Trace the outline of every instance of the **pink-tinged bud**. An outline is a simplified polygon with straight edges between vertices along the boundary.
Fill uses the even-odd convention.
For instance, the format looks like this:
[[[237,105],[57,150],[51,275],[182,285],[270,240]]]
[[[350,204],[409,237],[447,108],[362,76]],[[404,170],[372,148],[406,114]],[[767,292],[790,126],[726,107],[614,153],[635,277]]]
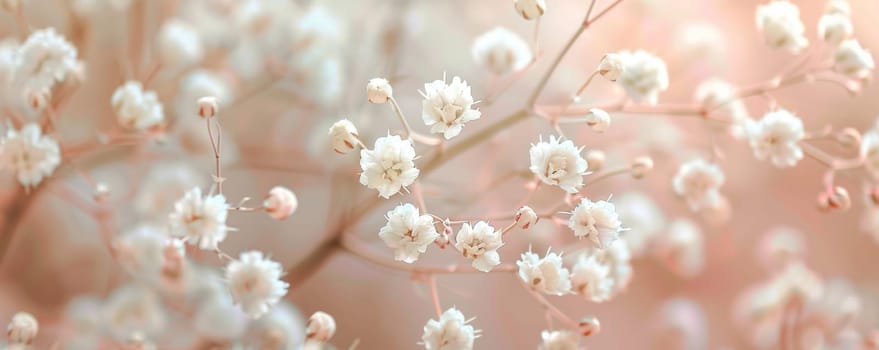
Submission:
[[[316,311],[309,319],[306,324],[306,335],[307,339],[322,342],[328,341],[334,334],[336,330],[336,324],[334,318],[330,315],[321,311]]]
[[[522,206],[517,212],[515,216],[515,222],[520,225],[522,229],[527,229],[537,222],[539,219],[537,215],[533,209],[527,206]]]
[[[264,209],[269,215],[278,220],[282,220],[288,217],[294,213],[298,207],[298,200],[294,193],[290,190],[284,187],[276,186],[270,190],[268,195],[264,201],[263,204]]]
[[[209,96],[198,99],[198,113],[200,117],[205,118],[212,118],[216,116],[218,112],[218,102],[216,97]]]
[[[440,249],[445,249],[449,245],[451,241],[450,237],[453,232],[451,225],[450,219],[445,219],[443,222],[443,230],[439,234],[439,235],[434,242]]]
[[[848,192],[844,187],[836,186],[833,190],[833,192],[823,192],[819,194],[818,201],[818,208],[823,211],[836,210],[846,210],[850,208],[851,204],[851,199]]]
[[[585,158],[587,162],[589,171],[596,171],[600,170],[603,166],[606,160],[606,156],[604,152],[599,150],[591,150],[586,153]]]
[[[392,87],[386,79],[380,78],[373,78],[368,82],[367,87],[367,93],[368,101],[374,103],[386,103],[393,95],[393,91]]]
[[[331,141],[334,151],[340,154],[345,154],[349,151],[354,149],[360,142],[358,132],[355,126],[348,119],[343,119],[333,124],[330,128],[328,133],[331,138]]]
[[[12,318],[7,327],[7,335],[11,344],[18,344],[29,345],[33,342],[37,335],[39,328],[38,322],[34,316],[26,312],[17,312]]]
[[[583,336],[588,336],[592,335],[597,334],[601,331],[601,327],[600,322],[598,318],[594,316],[587,316],[582,318],[579,324],[579,328]]]
[[[836,134],[836,141],[841,145],[848,148],[855,149],[859,148],[861,143],[861,135],[859,131],[853,128],[846,128]]]
[[[653,159],[648,156],[641,156],[634,160],[631,166],[631,174],[633,178],[638,179],[642,178],[653,169],[654,165]]]

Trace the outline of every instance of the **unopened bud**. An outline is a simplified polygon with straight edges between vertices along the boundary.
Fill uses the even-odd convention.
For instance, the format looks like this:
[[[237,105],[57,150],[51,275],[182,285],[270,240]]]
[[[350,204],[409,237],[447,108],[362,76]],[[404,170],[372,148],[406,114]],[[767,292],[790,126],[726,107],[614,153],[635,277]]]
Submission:
[[[514,6],[516,10],[524,19],[529,20],[535,19],[541,16],[545,13],[546,9],[546,5],[544,0],[514,0]]]
[[[263,203],[264,210],[271,216],[278,220],[282,220],[288,217],[294,213],[298,207],[298,200],[294,193],[290,190],[284,187],[276,186],[269,191],[269,193]]]
[[[44,88],[37,90],[28,89],[25,96],[28,106],[34,110],[41,110],[45,108],[49,103],[51,98],[51,94],[49,90]]]
[[[622,57],[618,54],[612,53],[607,53],[602,59],[597,69],[599,74],[610,81],[616,81],[624,71],[624,66]]]
[[[12,318],[7,327],[7,335],[11,343],[29,345],[33,342],[37,335],[39,328],[38,322],[34,316],[26,312],[17,312]]]
[[[218,111],[218,102],[216,97],[208,96],[200,98],[197,102],[198,104],[198,113],[200,117],[205,118],[212,118],[217,115]]]
[[[588,170],[592,171],[596,171],[600,170],[603,166],[606,160],[606,156],[604,152],[599,150],[591,150],[586,153],[585,158],[588,164]]]
[[[514,219],[516,223],[520,225],[522,229],[527,229],[537,222],[539,219],[537,215],[533,209],[527,206],[522,206],[517,212]]]
[[[648,156],[636,157],[631,166],[631,174],[633,178],[638,179],[642,178],[649,172],[653,169],[654,165],[653,159]]]
[[[393,91],[392,87],[386,79],[380,78],[372,78],[368,83],[366,88],[368,100],[373,103],[386,103],[388,99],[393,96]]]
[[[334,318],[330,315],[322,311],[318,311],[311,315],[306,325],[306,335],[307,339],[322,342],[328,341],[334,334],[336,330],[336,326]]]
[[[359,136],[356,127],[348,119],[343,119],[333,124],[330,128],[328,133],[331,138],[332,144],[334,151],[341,154],[345,154],[349,151],[354,149],[357,144],[359,144]]]
[[[855,149],[860,148],[861,139],[861,135],[859,131],[853,128],[846,128],[841,131],[835,135],[836,141],[841,145],[848,148]]]
[[[586,124],[594,131],[600,133],[605,131],[609,126],[611,122],[610,115],[606,111],[596,108],[592,108],[586,116]]]
[[[583,336],[588,336],[600,333],[601,327],[600,322],[598,318],[594,316],[587,316],[582,318],[579,324],[579,328]]]

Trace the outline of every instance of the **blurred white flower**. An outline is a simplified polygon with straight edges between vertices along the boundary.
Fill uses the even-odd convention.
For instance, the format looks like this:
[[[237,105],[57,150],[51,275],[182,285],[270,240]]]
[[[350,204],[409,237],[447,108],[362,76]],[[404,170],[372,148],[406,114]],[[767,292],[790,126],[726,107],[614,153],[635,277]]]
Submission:
[[[758,246],[758,256],[767,267],[774,269],[780,268],[791,262],[798,260],[805,257],[806,248],[802,233],[792,228],[784,226],[780,226],[770,230],[763,235]]]
[[[860,154],[865,160],[865,168],[874,175],[879,175],[879,130],[874,128],[864,133],[861,140],[860,149]]]
[[[689,220],[685,219],[677,219],[670,223],[665,233],[656,238],[656,253],[660,260],[673,272],[684,278],[689,278],[697,276],[702,271],[705,259],[704,252],[704,243],[703,234],[701,230],[696,224]]]
[[[111,104],[116,115],[117,121],[122,128],[141,131],[149,129],[160,124],[164,121],[164,117],[163,106],[159,100],[156,92],[149,90],[144,90],[143,85],[137,81],[128,81],[115,90],[111,98]]]
[[[430,319],[424,327],[422,338],[422,343],[427,350],[472,350],[474,341],[479,331],[475,330],[473,326],[469,324],[462,313],[455,308],[449,308],[440,316],[438,320]]]
[[[766,113],[758,122],[750,124],[748,132],[751,147],[755,157],[760,160],[770,160],[776,167],[792,167],[805,156],[798,143],[806,136],[801,119],[787,110],[781,109]]]
[[[783,0],[773,0],[766,4],[758,6],[756,13],[756,23],[758,30],[762,33],[765,43],[772,48],[779,49],[784,49],[793,53],[797,53],[808,45],[808,40],[804,37],[805,28],[800,18],[799,8],[793,3]]]
[[[666,226],[666,219],[660,207],[649,197],[645,194],[640,192],[624,192],[626,193],[614,195],[614,202],[615,208],[621,220],[625,222],[628,230],[619,236],[624,241],[631,251],[633,255],[638,256],[645,254],[656,237]]]
[[[495,74],[500,75],[506,74],[520,70],[527,66],[531,61],[533,57],[529,45],[517,34],[503,27],[496,27],[479,36],[474,40],[471,51],[475,62]]]
[[[545,0],[513,0],[515,9],[524,19],[529,20],[535,19],[543,15],[546,11],[546,7]]]
[[[538,350],[579,350],[579,335],[573,332],[567,330],[557,331],[551,331],[545,330],[541,332],[542,343],[538,346]]]
[[[381,197],[388,198],[413,183],[419,174],[419,169],[415,168],[414,160],[417,156],[410,140],[404,140],[395,134],[376,139],[373,150],[365,149],[361,150],[360,164],[362,171],[360,175],[360,183],[371,189],[376,189]]]
[[[848,39],[841,42],[834,53],[835,64],[834,68],[841,73],[857,79],[867,79],[872,77],[875,64],[872,54],[861,46],[859,42],[855,39]]]
[[[571,287],[570,272],[563,266],[561,255],[549,251],[543,258],[529,251],[522,254],[520,258],[517,262],[518,270],[518,275],[522,282],[539,292],[554,295],[564,295],[570,292]]]
[[[217,342],[229,342],[237,339],[244,335],[251,321],[247,314],[242,311],[239,307],[235,305],[232,298],[228,292],[221,293],[200,296],[192,321],[193,328],[198,336]],[[220,282],[219,278],[215,281]]]
[[[610,266],[599,260],[597,254],[580,254],[577,261],[571,270],[571,283],[574,292],[581,295],[587,300],[594,302],[599,303],[609,300],[614,291],[614,282],[610,275]]]
[[[6,135],[0,141],[0,168],[13,171],[19,183],[26,187],[32,187],[38,185],[45,178],[52,175],[61,162],[61,153],[59,143],[49,135],[43,135],[40,126],[35,123],[30,123],[17,130],[11,127],[6,131]]]
[[[478,270],[483,272],[487,272],[500,263],[500,257],[497,251],[503,244],[501,233],[484,221],[480,221],[472,226],[468,223],[463,223],[455,238],[456,242],[454,247],[466,258],[473,259],[472,266]]]
[[[306,335],[307,339],[322,342],[326,342],[336,333],[336,323],[333,317],[327,313],[322,311],[318,311],[310,316],[306,324]]]
[[[170,232],[172,236],[183,238],[188,244],[195,245],[204,250],[214,250],[218,249],[217,245],[225,239],[229,229],[226,225],[229,206],[223,195],[211,195],[203,196],[200,187],[195,187],[187,192],[174,204],[174,210],[169,216]]]
[[[62,36],[57,33],[54,28],[47,28],[32,32],[24,43],[19,46],[16,58],[15,80],[20,83],[23,87],[35,90],[49,89],[57,82],[63,81],[76,70],[78,65],[76,48]]]
[[[7,331],[6,333],[11,343],[14,344],[30,345],[36,337],[39,329],[39,324],[36,318],[32,314],[25,312],[17,312],[12,317],[7,327]]]
[[[278,303],[287,292],[289,284],[281,280],[283,268],[279,263],[265,257],[261,251],[247,251],[241,253],[238,260],[233,260],[226,266],[225,275],[230,291],[236,303],[240,305],[243,311],[254,319],[262,316],[273,306]]]
[[[411,204],[408,203],[399,205],[386,214],[387,224],[381,228],[378,235],[384,241],[386,245],[394,250],[395,256],[395,260],[410,263],[417,261],[419,255],[425,252],[427,248],[439,236],[433,222],[433,218],[429,215],[420,215],[419,210]]]
[[[550,140],[546,143],[542,139],[536,144],[532,144],[530,151],[530,170],[544,183],[550,185],[557,185],[569,193],[576,193],[583,184],[582,176],[586,174],[588,168],[588,164],[581,154],[583,148],[577,148],[572,141],[550,136]]]
[[[770,285],[778,297],[778,305],[783,306],[792,301],[811,302],[818,300],[821,296],[824,288],[824,284],[820,277],[808,268],[801,262],[792,262],[785,266],[783,270],[774,277]]]
[[[109,297],[103,306],[101,312],[102,325],[117,339],[126,339],[137,332],[150,336],[160,333],[166,325],[166,316],[160,299],[153,291],[144,286],[129,284],[117,288]]]
[[[744,103],[736,94],[737,90],[735,86],[723,80],[716,78],[711,78],[700,83],[696,89],[694,98],[706,112],[714,112],[720,112],[719,117],[730,124],[720,126],[727,128],[732,136],[738,139],[746,136],[746,127],[750,119],[748,111]],[[710,113],[714,116],[718,115],[715,113]]]
[[[343,119],[334,123],[329,129],[328,136],[329,134],[334,151],[340,154],[346,154],[349,150],[353,150],[358,144],[360,144],[358,131],[354,125],[347,119]]]
[[[369,102],[376,103],[385,103],[388,99],[393,97],[393,89],[388,80],[381,78],[374,78],[369,80],[366,87],[367,93],[367,98]]]
[[[424,85],[424,90],[420,92],[423,97],[422,108],[422,117],[425,124],[431,127],[431,133],[442,133],[446,139],[450,139],[460,134],[465,124],[481,117],[481,111],[472,108],[474,103],[468,83],[455,75],[449,85],[443,80],[436,80]]]
[[[156,51],[162,64],[171,67],[188,67],[201,61],[205,55],[205,50],[201,40],[200,34],[189,24],[177,18],[170,18],[163,23],[159,29],[156,38]]]
[[[696,211],[702,209],[716,206],[720,201],[721,196],[719,190],[725,181],[725,176],[719,167],[702,159],[695,159],[681,165],[673,180],[673,187],[676,194],[684,198],[691,210]]]
[[[610,81],[616,81],[621,76],[625,69],[624,55],[613,53],[609,53],[602,57],[597,70],[602,76]]]
[[[622,228],[620,219],[613,204],[607,201],[602,200],[595,202],[587,198],[583,198],[574,209],[571,214],[568,224],[569,228],[574,231],[574,236],[581,239],[586,238],[597,248],[602,249],[612,242],[618,239]]]
[[[596,108],[592,108],[586,116],[586,123],[592,130],[596,132],[601,133],[607,130],[611,123],[611,118],[609,114],[605,111],[601,109]]]
[[[194,170],[189,164],[182,162],[157,162],[151,167],[138,187],[137,193],[134,199],[134,206],[138,214],[150,219],[161,218],[166,219],[169,212],[173,210],[174,203],[190,189],[204,185],[210,178]]]
[[[281,301],[266,314],[259,319],[252,321],[245,336],[249,339],[256,339],[254,346],[265,348],[289,350],[294,350],[306,340],[306,322],[298,309],[289,302]]]
[[[668,89],[669,85],[669,80],[667,67],[665,62],[660,58],[652,54],[642,50],[635,51],[622,51],[618,53],[623,61],[625,68],[617,81],[625,90],[628,95],[633,101],[638,102],[645,101],[654,106],[658,101],[658,97],[659,93]]]
[[[851,17],[851,6],[847,0],[830,0],[826,3],[824,13],[827,14],[838,14],[843,15],[847,17]]]
[[[853,34],[853,26],[849,17],[845,15],[836,13],[838,14],[825,14],[819,19],[818,26],[818,34],[821,39],[832,46],[836,46]]]
[[[119,263],[124,268],[133,276],[137,278],[145,278],[148,280],[156,277],[161,269],[164,261],[163,253],[166,243],[169,239],[168,235],[159,227],[146,224],[142,224],[114,238],[112,244],[114,255]]]

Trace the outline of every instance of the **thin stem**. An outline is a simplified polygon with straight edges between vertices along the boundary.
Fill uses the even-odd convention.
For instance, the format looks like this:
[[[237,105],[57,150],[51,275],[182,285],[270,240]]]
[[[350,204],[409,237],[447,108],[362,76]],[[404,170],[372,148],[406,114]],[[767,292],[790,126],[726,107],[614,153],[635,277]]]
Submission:
[[[339,243],[341,247],[350,253],[369,262],[389,269],[417,274],[440,274],[463,273],[484,273],[469,265],[426,266],[422,266],[411,264],[401,263],[389,260],[375,253],[358,238],[349,234],[345,234],[340,237]],[[517,271],[516,266],[511,264],[501,264],[493,268],[490,273],[500,273],[504,272],[508,273]]]
[[[428,283],[431,293],[433,304],[437,317],[441,317],[442,311],[441,305],[439,299],[437,287],[436,282],[436,278],[433,274],[427,277]]]
[[[591,180],[587,182],[582,186],[581,190],[586,188],[598,182],[609,178],[614,176],[623,174],[627,174],[631,172],[631,167],[627,167],[618,169],[601,173],[591,178]]]
[[[579,323],[572,319],[550,302],[542,295],[538,292],[534,290],[529,286],[524,283],[521,284],[531,296],[549,312],[559,320],[563,322],[565,326],[571,329],[575,330],[579,328]]]
[[[404,135],[407,139],[411,138],[412,131],[410,126],[407,120],[399,106],[397,102],[393,96],[389,96],[389,100],[394,111],[396,115],[399,119],[401,123],[404,128]]]
[[[215,143],[211,125],[212,119],[217,118],[215,116],[211,118],[206,118],[206,123],[207,131],[210,141],[215,160],[215,176],[214,181],[217,187],[218,194],[222,195],[222,183],[224,180],[221,173],[220,155],[220,151],[219,147],[220,145],[221,137],[219,129],[219,123],[217,122],[218,133],[217,138]]]

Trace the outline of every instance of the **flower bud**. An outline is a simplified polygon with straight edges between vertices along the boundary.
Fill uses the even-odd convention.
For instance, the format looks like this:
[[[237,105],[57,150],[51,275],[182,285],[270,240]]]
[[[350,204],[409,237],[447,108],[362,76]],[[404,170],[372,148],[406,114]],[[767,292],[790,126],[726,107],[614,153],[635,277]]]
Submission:
[[[634,179],[638,179],[642,178],[649,172],[653,169],[654,165],[653,159],[648,156],[636,157],[631,166],[631,173]]]
[[[585,158],[587,162],[589,171],[596,171],[600,170],[603,166],[606,160],[606,156],[604,152],[599,150],[591,150],[586,153]]]
[[[837,185],[833,190],[833,192],[821,192],[818,197],[818,208],[823,211],[836,210],[847,210],[851,205],[851,200],[847,190]]]
[[[434,243],[441,249],[445,249],[451,242],[450,236],[451,236],[453,232],[451,223],[449,219],[445,219],[443,222],[443,230],[439,234]]]
[[[544,0],[514,0],[514,6],[516,10],[523,18],[527,20],[536,19],[544,14],[546,9],[546,5]]]
[[[818,35],[822,40],[831,45],[835,46],[853,34],[853,26],[850,19],[846,16],[841,14],[825,14],[819,19],[818,26]]]
[[[104,182],[99,182],[95,184],[93,196],[96,201],[100,201],[104,200],[108,198],[110,193],[110,189],[108,185]]]
[[[218,105],[217,98],[212,96],[198,98],[198,113],[200,117],[205,118],[211,118],[215,116],[218,112]]]
[[[528,229],[532,225],[536,223],[539,219],[537,215],[533,209],[527,206],[522,206],[524,207],[519,208],[515,216],[515,222],[520,225],[521,225],[522,229]]]
[[[587,316],[582,318],[579,324],[579,328],[583,336],[589,336],[594,334],[598,334],[600,332],[601,328],[600,322],[598,318],[594,316]]]
[[[848,148],[856,149],[860,147],[861,141],[861,135],[859,131],[853,128],[846,128],[841,131],[835,135],[836,141],[841,145]]]
[[[288,217],[294,213],[298,206],[298,200],[294,193],[290,190],[284,187],[276,186],[270,190],[263,204],[265,210],[269,215],[278,220],[282,220]]]
[[[23,0],[0,0],[0,7],[5,10],[10,12],[13,13],[17,12],[21,8]]]
[[[624,71],[624,65],[623,60],[621,55],[613,53],[607,53],[602,59],[597,69],[599,74],[610,81],[616,81]]]
[[[308,319],[306,326],[306,336],[308,340],[313,340],[321,342],[326,342],[333,336],[336,330],[336,326],[334,318],[330,315],[321,311],[317,311]]]
[[[37,90],[27,89],[25,98],[28,105],[31,108],[38,111],[44,109],[48,104],[51,98],[51,94],[49,90],[44,88]]]
[[[825,6],[824,14],[839,14],[847,17],[851,17],[851,5],[845,0],[829,0]]]
[[[335,123],[330,127],[329,131],[334,151],[340,154],[345,154],[350,150],[354,149],[355,145],[359,144],[359,136],[356,127],[346,118]]]
[[[27,345],[31,344],[37,335],[39,327],[38,322],[33,315],[25,312],[17,312],[12,318],[7,327],[7,335],[11,343],[16,344],[23,344]]]
[[[873,205],[875,206],[879,206],[879,186],[874,186],[868,190],[868,197]]]
[[[137,332],[130,337],[126,343],[122,348],[122,350],[156,350],[157,348],[154,344],[147,340],[142,333]]]
[[[596,108],[592,108],[586,116],[586,124],[594,131],[600,133],[605,131],[609,126],[611,122],[611,119],[609,115],[606,111]]]
[[[386,103],[388,99],[393,96],[393,91],[392,87],[386,79],[380,78],[373,78],[368,82],[367,87],[367,96],[369,101],[373,103]]]

